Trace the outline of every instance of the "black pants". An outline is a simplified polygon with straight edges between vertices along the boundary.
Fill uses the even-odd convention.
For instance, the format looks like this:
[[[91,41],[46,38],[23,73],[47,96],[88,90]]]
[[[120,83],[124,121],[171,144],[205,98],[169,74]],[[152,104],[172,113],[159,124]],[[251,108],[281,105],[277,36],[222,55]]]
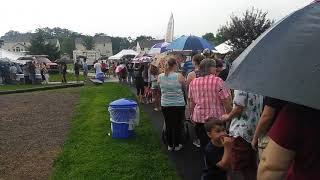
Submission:
[[[142,77],[136,77],[135,80],[136,88],[138,97],[140,95],[144,95],[144,81]]]
[[[195,132],[197,137],[199,138],[200,142],[200,146],[201,146],[200,148],[203,153],[204,153],[205,148],[209,142],[210,140],[205,129],[204,124],[205,123],[196,123],[195,126]]]
[[[166,125],[166,129],[165,130],[167,141],[168,146],[172,147],[176,147],[180,144],[182,144],[182,140],[181,139],[183,127],[183,122],[185,114],[185,107],[183,106],[174,106],[170,107],[162,107],[162,113],[163,113]]]

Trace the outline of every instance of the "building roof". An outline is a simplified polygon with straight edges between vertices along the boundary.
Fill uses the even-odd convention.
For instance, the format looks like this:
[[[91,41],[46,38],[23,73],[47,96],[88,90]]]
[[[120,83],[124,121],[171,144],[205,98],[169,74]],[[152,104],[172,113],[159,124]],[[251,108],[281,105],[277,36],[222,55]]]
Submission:
[[[141,48],[150,48],[154,45],[158,43],[164,42],[164,40],[162,39],[160,40],[145,40],[139,41],[139,44]]]
[[[111,43],[111,38],[108,36],[94,36],[93,39],[94,37],[94,41],[96,44]],[[80,36],[79,38],[77,38],[75,39],[75,43],[78,44],[82,43],[82,40]]]
[[[34,33],[23,33],[21,34],[17,34],[13,36],[2,36],[0,39],[2,39],[5,43],[8,42],[14,42],[12,43],[19,42],[30,42],[32,38],[33,34]]]

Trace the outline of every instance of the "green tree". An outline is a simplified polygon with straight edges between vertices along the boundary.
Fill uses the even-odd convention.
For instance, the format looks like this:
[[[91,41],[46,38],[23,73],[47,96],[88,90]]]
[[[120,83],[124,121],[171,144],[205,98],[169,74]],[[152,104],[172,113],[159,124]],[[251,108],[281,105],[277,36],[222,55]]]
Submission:
[[[251,43],[270,27],[273,23],[274,21],[267,18],[268,13],[258,9],[252,8],[253,9],[246,10],[245,13],[241,16],[232,15],[231,17],[231,21],[226,24],[219,29],[218,32],[221,36],[227,40],[230,40],[230,44],[235,48],[235,50],[238,54],[248,47]]]
[[[156,39],[150,36],[141,35],[137,37],[136,38],[135,40],[131,42],[131,46],[136,46],[137,42],[140,42],[144,40],[151,40]]]
[[[21,34],[19,31],[10,30],[9,32],[8,30],[7,34],[6,32],[4,36],[11,37]]]
[[[0,48],[4,45],[4,41],[0,39]]]
[[[215,45],[218,45],[224,42],[225,40],[221,34],[217,34],[215,35],[212,33],[207,33],[205,34],[201,37],[212,43]]]
[[[41,30],[37,30],[37,33],[33,36],[31,40],[31,44],[29,48],[28,49],[30,55],[48,55],[50,60],[55,60],[59,58],[60,58],[60,53],[58,50],[58,48],[46,41],[46,33]]]
[[[89,35],[85,36],[82,36],[82,43],[84,47],[88,50],[93,50],[94,48],[94,38],[92,36],[88,36]]]
[[[63,54],[67,53],[65,54],[68,54],[71,58],[73,54],[73,50],[75,49],[75,46],[74,39],[70,37],[65,37],[67,38],[61,38],[60,45],[61,53]]]
[[[119,52],[124,49],[128,49],[130,46],[131,45],[129,40],[127,39],[129,38],[121,37],[111,37],[112,44],[112,48],[113,54],[117,54]]]

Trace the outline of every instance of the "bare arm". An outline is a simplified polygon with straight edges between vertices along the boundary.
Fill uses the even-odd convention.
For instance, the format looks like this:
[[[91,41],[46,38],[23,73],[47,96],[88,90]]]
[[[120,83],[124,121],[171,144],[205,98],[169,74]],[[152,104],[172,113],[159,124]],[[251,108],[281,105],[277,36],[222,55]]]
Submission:
[[[227,170],[230,168],[231,162],[231,138],[227,137],[224,137],[223,143],[224,145],[224,153],[222,158],[221,161],[219,161],[216,165],[222,169]]]
[[[184,87],[186,84],[185,79],[183,75],[179,73],[178,78],[179,83]]]
[[[188,98],[189,102],[189,108],[190,116],[192,115],[195,107],[195,103],[192,98]],[[190,118],[191,118],[192,117],[190,117]]]
[[[235,106],[231,111],[230,113],[226,114],[221,117],[222,120],[227,122],[228,121],[232,120],[234,118],[239,116],[239,114],[240,116],[242,112],[244,108],[245,107],[236,105]]]
[[[270,139],[269,143],[263,153],[262,156],[259,166],[257,179],[260,180],[269,180],[271,179],[276,180],[280,180],[284,179],[291,164],[295,156],[295,152],[292,151],[282,147],[275,142],[271,139]]]
[[[188,87],[192,80],[193,80],[197,77],[196,76],[194,72],[190,72],[192,73],[189,73],[187,77],[186,86]]]
[[[261,136],[267,132],[267,131],[271,126],[273,122],[273,121],[276,111],[275,109],[271,107],[266,105],[264,108],[264,109],[257,126],[255,132],[252,142],[252,148],[256,150],[257,145],[257,141]]]
[[[230,113],[232,110],[232,100],[230,95],[228,98],[222,100],[224,106],[226,110],[226,113]]]

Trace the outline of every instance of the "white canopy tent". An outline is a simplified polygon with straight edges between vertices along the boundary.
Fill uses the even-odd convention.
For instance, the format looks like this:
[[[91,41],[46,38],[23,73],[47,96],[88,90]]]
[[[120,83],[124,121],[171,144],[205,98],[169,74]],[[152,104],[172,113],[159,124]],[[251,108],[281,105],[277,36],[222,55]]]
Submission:
[[[131,55],[129,56],[135,56],[139,54],[135,51],[130,49],[125,49],[123,50],[122,50],[118,53],[115,55],[108,58],[110,60],[119,60],[125,56]]]
[[[228,41],[224,41],[226,42],[219,44],[221,45],[215,46],[215,49],[217,50],[213,50],[214,53],[225,54],[229,53],[227,52],[232,52],[233,50],[233,46],[228,45]]]
[[[3,49],[0,49],[0,58],[6,58],[12,60],[16,60],[20,57],[22,57],[25,55],[22,53],[11,52]]]

